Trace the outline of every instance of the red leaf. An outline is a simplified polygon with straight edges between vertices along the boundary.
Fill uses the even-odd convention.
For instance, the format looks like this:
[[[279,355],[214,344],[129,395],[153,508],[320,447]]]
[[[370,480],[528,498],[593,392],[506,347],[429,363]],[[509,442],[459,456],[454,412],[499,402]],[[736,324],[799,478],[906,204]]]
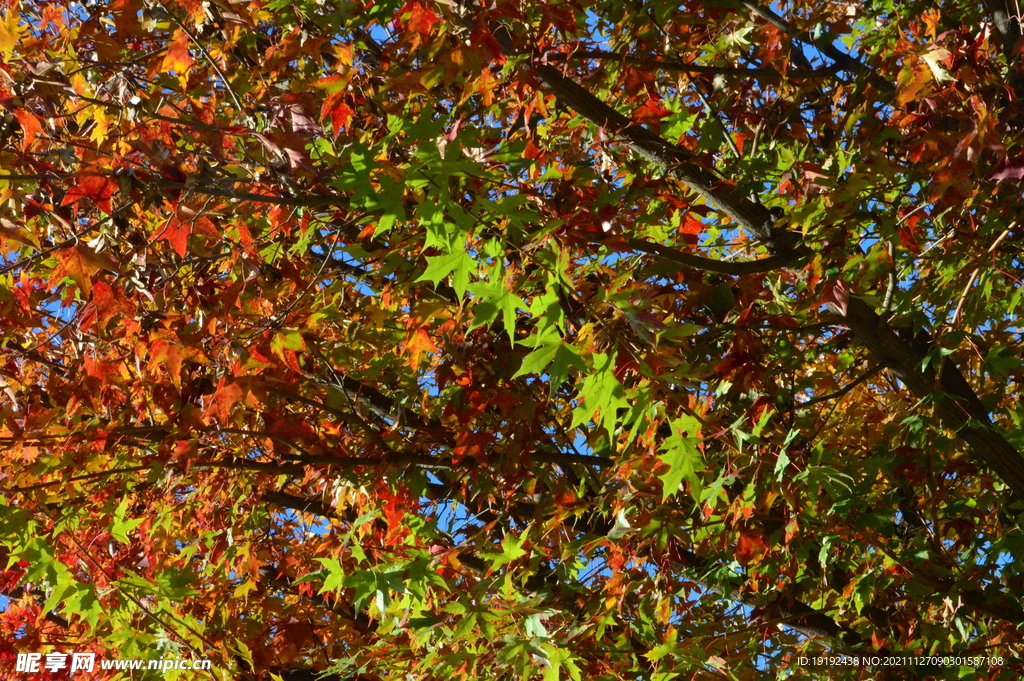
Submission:
[[[839,311],[841,315],[845,316],[848,308],[850,290],[848,286],[845,282],[840,280],[832,282],[826,282],[823,286],[822,294],[818,300],[818,304],[833,304]]]
[[[61,205],[69,205],[77,202],[84,198],[88,198],[98,207],[106,213],[111,213],[110,199],[114,194],[119,186],[108,177],[100,175],[83,175],[77,177],[75,183],[66,193]]]
[[[182,257],[186,255],[188,249],[187,245],[188,237],[191,233],[192,229],[191,221],[181,221],[176,216],[172,216],[163,230],[154,237],[154,241],[167,240],[178,255]]]
[[[652,89],[656,91],[653,72],[645,70],[641,70],[627,65],[622,67],[622,76],[624,87],[628,95],[633,96],[637,95],[642,89],[646,89],[649,93]]]
[[[906,224],[902,225],[897,228],[898,235],[902,246],[916,255],[921,252],[921,248],[914,234],[914,228],[908,219]]]
[[[167,240],[178,255],[184,257],[188,250],[188,237],[192,234],[203,234],[219,239],[220,234],[208,219],[187,205],[179,204],[176,208],[175,213],[168,221],[164,229],[154,236],[153,241]]]
[[[691,215],[687,214],[682,221],[680,228],[680,232],[684,240],[688,245],[697,246],[699,235],[706,225]]]
[[[409,18],[406,24],[408,30],[412,32],[424,35],[430,34],[433,28],[440,20],[436,13],[419,1],[408,2],[400,12],[401,15],[409,11]]]
[[[339,102],[330,112],[332,124],[334,131],[336,137],[342,131],[346,129],[355,112],[346,103]]]
[[[216,416],[220,424],[225,424],[229,421],[232,411],[233,406],[244,397],[244,393],[241,387],[234,381],[228,382],[222,377],[216,391],[209,401],[209,405],[206,409],[206,416]]]
[[[103,281],[99,281],[94,285],[92,298],[100,328],[104,329],[113,317],[120,315],[124,316],[134,312],[134,305],[116,288]]]
[[[661,106],[660,102],[649,96],[646,101],[634,111],[632,117],[635,122],[651,125],[655,128],[660,125],[660,120],[672,112]]]
[[[181,389],[181,367],[183,359],[183,349],[180,344],[166,338],[159,338],[151,345],[148,365],[150,369],[158,365],[163,365],[168,372],[175,387]]]
[[[759,535],[748,532],[741,532],[736,549],[735,558],[742,565],[746,565],[754,559],[758,558],[766,552],[767,548],[763,540]]]

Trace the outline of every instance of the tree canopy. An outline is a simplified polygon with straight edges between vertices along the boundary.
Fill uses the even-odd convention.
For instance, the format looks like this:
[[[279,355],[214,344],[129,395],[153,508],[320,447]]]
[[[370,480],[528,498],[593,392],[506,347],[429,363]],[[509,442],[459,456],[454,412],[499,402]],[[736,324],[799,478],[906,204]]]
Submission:
[[[664,0],[161,0],[2,0],[0,8],[0,595],[0,665],[12,669],[16,652],[91,651],[104,658],[206,657],[210,672],[169,671],[161,678],[282,680],[499,679],[629,680],[799,678],[1021,678],[1024,643],[1024,430],[1021,266],[1024,90],[1016,3]],[[824,654],[1005,658],[923,668],[799,664]],[[138,678],[98,669],[93,679]]]

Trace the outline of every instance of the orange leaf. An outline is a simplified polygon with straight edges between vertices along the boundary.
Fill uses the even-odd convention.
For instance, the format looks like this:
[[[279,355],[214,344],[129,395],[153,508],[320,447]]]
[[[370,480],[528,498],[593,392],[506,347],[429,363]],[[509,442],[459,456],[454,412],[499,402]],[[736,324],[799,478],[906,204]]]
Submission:
[[[24,108],[18,108],[13,110],[13,114],[18,120],[22,129],[22,146],[23,150],[28,151],[38,143],[37,135],[43,135],[43,128],[38,118]]]
[[[58,250],[55,255],[58,265],[51,270],[50,280],[51,286],[55,287],[64,277],[69,277],[74,280],[85,296],[90,296],[92,289],[91,276],[100,269],[107,269],[116,271],[117,267],[112,261],[96,253],[86,245],[80,244],[72,247]]]
[[[162,63],[161,69],[166,72],[173,72],[178,75],[184,75],[194,62],[189,54],[188,47],[189,38],[180,28],[174,35],[171,41],[168,45],[168,50]]]
[[[645,124],[656,125],[660,124],[661,119],[671,114],[671,111],[663,107],[658,101],[649,96],[643,104],[634,110],[632,118],[636,122]]]
[[[154,239],[154,241],[167,240],[178,255],[183,257],[187,254],[188,246],[187,247],[188,237],[192,231],[192,225],[191,221],[181,221],[176,216],[172,216],[165,227]]]
[[[741,564],[745,565],[764,554],[767,548],[763,540],[759,535],[748,532],[741,532],[739,537],[735,555],[736,560]]]
[[[926,65],[920,64],[915,69],[904,69],[900,74],[897,87],[896,101],[898,105],[903,106],[909,102],[919,98],[924,95],[919,94],[932,82],[932,73]]]
[[[151,344],[148,367],[152,369],[158,365],[163,365],[167,370],[175,387],[181,389],[181,368],[183,357],[183,349],[181,345],[165,338],[159,338]]]
[[[418,327],[409,330],[401,349],[403,354],[407,352],[410,356],[410,363],[414,366],[418,365],[421,355],[425,352],[437,352],[438,348],[432,341],[426,328],[422,327]]]

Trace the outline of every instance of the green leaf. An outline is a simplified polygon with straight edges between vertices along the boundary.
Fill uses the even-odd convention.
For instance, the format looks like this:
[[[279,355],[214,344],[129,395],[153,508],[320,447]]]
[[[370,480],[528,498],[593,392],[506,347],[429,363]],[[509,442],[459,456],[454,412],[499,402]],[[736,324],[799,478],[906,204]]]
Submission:
[[[500,281],[471,283],[468,289],[477,299],[474,309],[474,318],[470,328],[475,328],[493,323],[500,317],[510,338],[515,338],[517,310],[527,308],[526,303],[506,286],[504,282]]]
[[[574,411],[571,426],[573,428],[593,420],[596,415],[600,417],[600,425],[604,427],[610,438],[614,438],[617,421],[617,411],[621,408],[628,408],[622,384],[614,375],[614,363],[613,356],[602,353],[594,353],[594,367],[590,376],[585,379],[579,394],[580,404]]]
[[[476,270],[476,265],[472,258],[464,251],[459,251],[448,254],[427,257],[428,264],[426,270],[416,281],[429,281],[433,283],[438,283],[454,272],[452,285],[459,297],[463,297],[467,289],[470,272]]]
[[[785,475],[785,471],[791,461],[784,449],[779,453],[774,470],[777,480],[781,482]]]
[[[122,543],[129,543],[131,540],[128,534],[129,533],[144,522],[146,518],[126,519],[126,514],[131,503],[126,496],[121,502],[115,511],[114,516],[114,520],[110,528],[110,534],[116,540]]]
[[[699,432],[700,424],[694,417],[685,415],[671,422],[672,434],[663,443],[660,449],[662,453],[659,457],[669,470],[659,476],[663,484],[663,502],[678,491],[684,478],[690,482],[692,495],[699,500],[699,480],[697,474],[707,469],[698,445],[701,438],[686,434]]]
[[[344,571],[337,557],[330,558],[318,558],[317,562],[324,566],[327,575],[322,584],[319,593],[323,593],[336,590],[340,588],[346,576]]]
[[[522,375],[529,374],[540,374],[543,370],[555,357],[561,345],[561,342],[550,344],[542,345],[524,357],[521,365],[518,371],[514,374],[512,378],[516,378]]]
[[[501,553],[483,553],[480,557],[491,560],[491,569],[494,570],[502,566],[512,562],[526,555],[527,551],[523,546],[526,540],[525,533],[518,534],[508,533],[504,537],[500,546]]]
[[[157,593],[176,602],[199,593],[190,586],[198,577],[198,573],[192,571],[172,568],[158,573],[154,576],[157,587]]]

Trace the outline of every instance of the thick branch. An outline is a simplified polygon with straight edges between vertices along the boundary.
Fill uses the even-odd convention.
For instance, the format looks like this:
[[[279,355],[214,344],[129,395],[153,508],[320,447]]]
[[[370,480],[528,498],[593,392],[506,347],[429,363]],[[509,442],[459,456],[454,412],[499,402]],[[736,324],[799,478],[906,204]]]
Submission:
[[[844,321],[879,363],[891,368],[918,398],[931,400],[943,424],[956,432],[971,448],[976,460],[989,466],[1010,488],[1017,498],[1024,499],[1024,458],[990,423],[987,412],[969,384],[953,363],[945,359],[938,377],[921,367],[931,348],[931,339],[919,334],[917,348],[904,340],[864,301],[851,297]],[[634,125],[621,114],[550,65],[533,65],[532,70],[544,88],[581,116],[612,131],[647,159],[666,168],[692,189],[739,222],[759,241],[777,255],[793,257],[798,251],[792,235],[773,228],[773,220],[768,210],[760,204],[726,191],[716,184],[710,171],[695,165],[684,151],[646,129]],[[515,55],[515,48],[507,29],[500,27],[495,33],[495,38],[508,57]]]
[[[1024,76],[1017,68],[1020,56],[1017,46],[1021,40],[1022,34],[1020,19],[1020,4],[1009,0],[985,0],[984,4],[992,19],[995,28],[1000,40],[1002,51],[1007,62],[1008,70],[1008,84],[1013,91],[1017,99],[1024,98]]]
[[[954,363],[947,358],[942,360],[938,376],[931,368],[921,369],[933,346],[931,337],[921,329],[915,334],[912,342],[900,337],[867,303],[858,298],[850,298],[844,320],[858,338],[879,362],[890,368],[915,396],[922,399],[929,399],[944,425],[957,433],[971,448],[976,459],[990,467],[1013,492],[1016,497],[1024,500],[1024,458],[991,423],[987,410]]]

